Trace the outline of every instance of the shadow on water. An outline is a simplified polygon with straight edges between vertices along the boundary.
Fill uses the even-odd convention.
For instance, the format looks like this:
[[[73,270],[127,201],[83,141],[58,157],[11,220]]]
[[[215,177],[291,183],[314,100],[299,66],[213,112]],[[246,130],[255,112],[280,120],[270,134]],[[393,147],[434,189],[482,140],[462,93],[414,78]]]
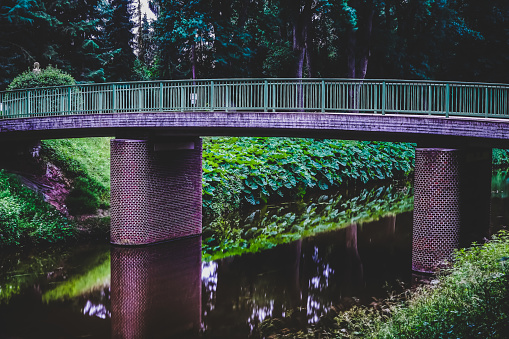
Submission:
[[[400,291],[411,282],[411,242],[412,212],[408,210],[409,195],[377,188],[349,198],[327,197],[294,205],[284,204],[249,213],[236,221],[240,236],[232,244],[248,243],[264,234],[267,247],[255,253],[244,251],[242,255],[226,256],[229,252],[221,252],[218,259],[212,260],[212,248],[205,238],[198,237],[152,246],[129,248],[95,244],[49,250],[35,250],[19,253],[3,253],[0,257],[0,338],[107,338],[136,337],[159,338],[261,338],[282,329],[297,330],[327,320],[327,315],[360,304],[365,305],[376,304],[379,299]],[[505,228],[508,222],[507,207],[509,184],[507,173],[493,176],[492,225],[494,229]],[[270,242],[270,235],[276,228],[290,236],[283,242]]]

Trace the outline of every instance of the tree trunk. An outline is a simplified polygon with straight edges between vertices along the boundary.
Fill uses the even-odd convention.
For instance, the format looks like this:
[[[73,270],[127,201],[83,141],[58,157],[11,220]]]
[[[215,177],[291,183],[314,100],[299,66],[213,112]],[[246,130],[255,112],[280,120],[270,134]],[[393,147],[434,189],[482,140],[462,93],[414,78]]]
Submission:
[[[192,79],[196,79],[196,42],[193,36],[192,49],[192,57],[191,55],[192,62],[191,66],[192,74]]]
[[[372,3],[367,3],[362,12],[362,26],[360,27],[358,32],[359,34],[357,41],[358,45],[359,45],[358,52],[359,57],[356,74],[356,77],[360,79],[365,79],[367,71],[369,57],[370,55],[370,43],[372,30],[372,26],[374,13],[374,9]]]

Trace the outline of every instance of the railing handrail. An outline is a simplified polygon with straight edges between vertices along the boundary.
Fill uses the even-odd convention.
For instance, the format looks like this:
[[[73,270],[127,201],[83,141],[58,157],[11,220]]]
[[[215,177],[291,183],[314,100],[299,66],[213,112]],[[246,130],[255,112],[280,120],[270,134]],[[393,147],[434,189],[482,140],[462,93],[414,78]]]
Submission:
[[[398,79],[290,78],[225,78],[221,79],[191,79],[79,84],[6,91],[0,92],[0,118],[7,118],[75,114],[98,114],[124,112],[167,111],[179,111],[256,110],[276,112],[280,110],[311,111],[322,112],[405,113],[412,114],[459,115],[489,118],[509,118],[509,84],[470,82]]]
[[[212,82],[230,81],[235,82],[248,81],[252,82],[257,81],[261,82],[268,81],[290,81],[301,82],[326,81],[368,83],[379,83],[386,82],[387,84],[396,83],[416,83],[444,85],[448,84],[469,85],[473,86],[476,85],[490,87],[509,87],[509,84],[501,83],[477,82],[458,81],[410,79],[369,79],[347,78],[210,78],[206,79],[171,79],[149,80],[130,81],[120,82],[88,83],[78,83],[71,85],[36,87],[24,89],[4,90],[0,92],[0,94],[12,93],[25,91],[42,90],[62,88],[77,87],[103,86],[108,85],[150,84],[169,83],[200,82]]]

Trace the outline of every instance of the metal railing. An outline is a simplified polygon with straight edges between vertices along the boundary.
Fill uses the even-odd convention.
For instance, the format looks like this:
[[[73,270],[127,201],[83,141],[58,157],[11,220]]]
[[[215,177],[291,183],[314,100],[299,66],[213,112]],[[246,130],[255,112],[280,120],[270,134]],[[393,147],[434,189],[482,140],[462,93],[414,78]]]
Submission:
[[[0,115],[1,119],[62,115],[121,113],[133,112],[244,111],[277,112],[333,112],[387,114],[421,114],[445,116],[459,116],[497,118],[509,118],[509,85],[502,84],[392,80],[321,79],[219,79],[215,80],[187,80],[91,84],[0,92]]]

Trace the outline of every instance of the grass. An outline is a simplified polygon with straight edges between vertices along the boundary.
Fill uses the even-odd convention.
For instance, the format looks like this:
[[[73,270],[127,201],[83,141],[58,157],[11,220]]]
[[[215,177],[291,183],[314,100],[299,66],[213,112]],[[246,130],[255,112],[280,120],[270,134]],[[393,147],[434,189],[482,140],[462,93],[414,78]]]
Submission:
[[[17,177],[2,170],[0,173],[0,246],[9,246],[25,244],[36,244],[56,242],[73,237],[75,233],[74,229],[70,222],[59,212],[52,206],[44,201],[43,198],[36,193],[21,185]]]
[[[73,188],[66,201],[70,214],[74,215],[87,214],[94,214],[98,208],[105,209],[109,207],[110,173],[110,155],[109,142],[110,138],[83,138],[81,139],[72,139],[44,140],[42,143],[43,154],[46,160],[55,164],[64,171],[67,177],[71,179]]]
[[[509,232],[500,232],[484,245],[475,245],[468,249],[461,249],[456,252],[451,268],[441,272],[433,283],[407,292],[404,297],[398,296],[388,300],[380,307],[376,309],[356,306],[349,310],[338,314],[332,326],[318,326],[310,330],[287,334],[274,334],[273,338],[480,338],[509,338]]]

